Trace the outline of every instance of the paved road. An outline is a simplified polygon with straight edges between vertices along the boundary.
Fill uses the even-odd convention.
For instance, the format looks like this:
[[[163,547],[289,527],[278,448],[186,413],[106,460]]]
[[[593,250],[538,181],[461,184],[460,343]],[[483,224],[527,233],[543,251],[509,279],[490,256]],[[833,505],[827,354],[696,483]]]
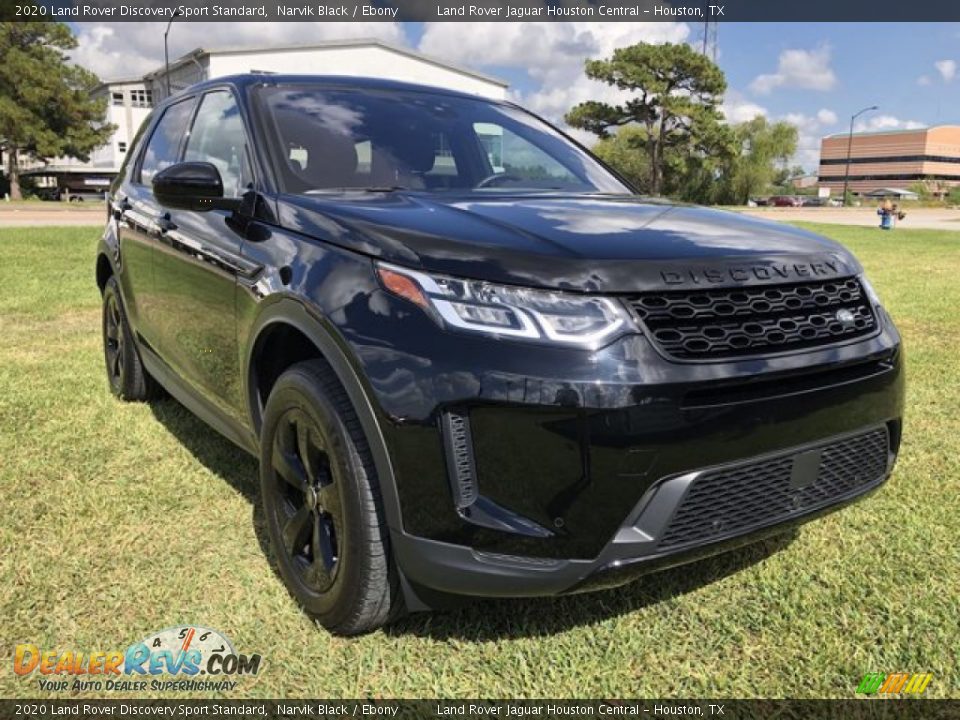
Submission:
[[[742,210],[745,214],[772,220],[795,222],[800,221],[834,224],[875,227],[879,225],[879,219],[874,206],[855,208],[831,208],[827,207],[793,208],[751,208]],[[918,208],[906,210],[907,216],[899,225],[905,229],[916,228],[956,231],[960,238],[960,209],[942,209]]]

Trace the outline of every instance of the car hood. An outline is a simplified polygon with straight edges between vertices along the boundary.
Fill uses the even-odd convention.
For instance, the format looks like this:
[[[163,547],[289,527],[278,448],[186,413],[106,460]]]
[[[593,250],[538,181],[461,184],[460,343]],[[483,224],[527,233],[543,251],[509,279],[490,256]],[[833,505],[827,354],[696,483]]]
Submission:
[[[735,213],[624,196],[456,195],[397,192],[283,196],[278,203],[279,221],[286,228],[390,262],[430,272],[529,286],[615,293],[669,287],[674,288],[771,284],[850,275],[861,271],[858,262],[837,243],[804,230]]]

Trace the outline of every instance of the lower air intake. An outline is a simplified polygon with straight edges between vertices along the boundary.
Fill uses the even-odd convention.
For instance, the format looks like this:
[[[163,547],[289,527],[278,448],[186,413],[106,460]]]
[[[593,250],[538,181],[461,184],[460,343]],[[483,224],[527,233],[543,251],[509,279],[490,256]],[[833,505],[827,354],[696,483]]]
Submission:
[[[847,496],[881,481],[886,474],[889,444],[887,430],[882,427],[863,434],[767,460],[705,472],[694,480],[669,523],[659,543],[659,548],[666,549],[707,542],[726,536],[740,534],[833,504]],[[818,467],[810,475],[810,482],[797,486],[797,467],[819,453]]]

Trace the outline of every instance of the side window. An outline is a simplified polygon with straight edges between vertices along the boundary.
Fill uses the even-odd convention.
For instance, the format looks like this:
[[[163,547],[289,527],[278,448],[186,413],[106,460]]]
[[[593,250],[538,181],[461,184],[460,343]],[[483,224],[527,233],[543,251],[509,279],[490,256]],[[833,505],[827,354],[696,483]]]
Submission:
[[[180,143],[187,130],[193,106],[192,99],[182,101],[167,108],[152,135],[147,146],[141,163],[138,181],[144,184],[149,184],[156,173],[165,168],[177,162]]]
[[[141,125],[129,146],[132,152],[125,153],[119,172],[112,186],[115,189],[127,180],[127,173],[131,164],[134,160],[138,148],[141,147],[141,141],[146,130],[150,126],[152,116],[148,115]]]
[[[245,187],[251,180],[247,159],[247,140],[239,109],[232,94],[227,91],[213,91],[203,97],[188,140],[184,160],[211,163],[217,167],[222,178],[225,197],[237,197],[243,193]]]
[[[474,129],[494,172],[525,180],[556,180],[576,184],[580,182],[575,175],[541,149],[507,129],[493,123],[474,123]]]

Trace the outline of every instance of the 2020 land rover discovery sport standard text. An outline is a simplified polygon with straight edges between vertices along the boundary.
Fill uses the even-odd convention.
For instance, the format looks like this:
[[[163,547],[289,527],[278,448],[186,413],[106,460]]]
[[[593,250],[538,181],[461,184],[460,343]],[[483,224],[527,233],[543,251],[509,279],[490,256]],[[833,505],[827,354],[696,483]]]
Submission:
[[[840,245],[808,232],[727,213],[642,198],[581,146],[515,105],[419,86],[353,78],[253,75],[204,82],[163,102],[145,123],[113,187],[95,272],[103,297],[104,350],[110,387],[122,399],[144,399],[162,387],[226,437],[259,458],[262,503],[280,574],[292,594],[328,628],[348,635],[378,627],[399,608],[425,609],[452,595],[513,596],[571,593],[625,582],[638,574],[727,549],[843,505],[884,483],[893,466],[900,440],[904,386],[900,337],[854,257]]]

